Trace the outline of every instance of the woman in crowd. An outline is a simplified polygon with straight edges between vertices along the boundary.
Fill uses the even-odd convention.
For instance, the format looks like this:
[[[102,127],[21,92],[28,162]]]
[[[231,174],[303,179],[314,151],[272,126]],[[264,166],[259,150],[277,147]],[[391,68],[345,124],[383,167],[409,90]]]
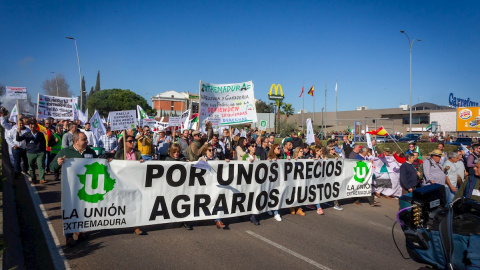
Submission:
[[[137,161],[137,160],[141,163],[145,162],[142,158],[142,156],[141,152],[133,147],[134,141],[135,143],[135,138],[132,136],[128,135],[126,136],[125,145],[125,150],[123,150],[123,146],[121,151],[117,151],[115,155],[115,159],[124,160],[128,160]],[[138,235],[144,234],[143,233],[143,231],[139,228],[138,227],[134,229],[134,233]],[[123,144],[123,140],[122,139],[121,144]]]
[[[247,149],[247,153],[244,155],[242,160],[244,161],[248,161],[252,163],[255,161],[260,161],[260,157],[256,155],[255,156],[256,146],[256,141],[252,139],[249,143]],[[260,224],[255,215],[251,215],[250,220],[255,226],[261,225]]]
[[[171,145],[168,151],[168,155],[165,159],[165,161],[180,161],[184,162],[187,161],[185,157],[183,156],[180,145],[176,143]],[[184,222],[182,223],[182,227],[186,229],[187,230],[191,230],[193,229],[188,223]]]
[[[282,159],[281,150],[281,148],[279,144],[272,144],[268,153],[267,157],[268,161],[273,162],[278,160],[276,159]],[[280,215],[278,210],[274,210],[272,214],[272,211],[268,211],[267,213],[274,216],[275,220],[280,221],[282,221],[282,219]]]
[[[206,148],[203,150],[202,155],[202,159],[205,161],[215,161],[219,159],[215,156],[215,153],[213,149],[213,146],[209,143],[208,143]],[[215,222],[217,229],[221,229],[228,230],[228,229],[221,220],[222,219],[218,218],[214,220],[216,221]]]
[[[246,154],[245,148],[247,143],[247,139],[244,137],[240,137],[237,143],[237,145],[235,150],[236,154],[236,159],[238,160],[242,160],[244,155]]]
[[[168,154],[168,155],[165,160],[168,161],[188,161],[185,159],[187,158],[183,156],[180,145],[178,144],[172,144],[169,149]]]
[[[293,155],[293,157],[295,160],[300,159],[304,159],[304,149],[301,147],[296,147],[294,150]]]
[[[303,159],[303,151],[304,151],[302,147],[297,147],[294,149],[293,156],[292,154],[293,159],[297,160],[298,159]],[[302,216],[306,215],[305,214],[302,209],[301,207],[290,207],[290,211],[292,215],[296,214]]]

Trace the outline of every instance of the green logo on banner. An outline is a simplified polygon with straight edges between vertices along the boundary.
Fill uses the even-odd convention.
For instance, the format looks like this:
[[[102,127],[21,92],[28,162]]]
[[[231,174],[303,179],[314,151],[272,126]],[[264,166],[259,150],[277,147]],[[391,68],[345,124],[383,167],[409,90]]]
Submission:
[[[356,166],[354,168],[355,175],[354,177],[355,181],[362,183],[365,181],[367,174],[368,176],[369,169],[366,163],[362,161],[358,161],[356,164]]]
[[[110,178],[110,174],[108,172],[108,166],[96,162],[89,165],[85,165],[86,170],[85,174],[81,175],[77,175],[81,184],[84,186],[79,190],[77,194],[79,199],[91,203],[96,203],[103,200],[107,192],[112,191],[116,182],[115,179]]]

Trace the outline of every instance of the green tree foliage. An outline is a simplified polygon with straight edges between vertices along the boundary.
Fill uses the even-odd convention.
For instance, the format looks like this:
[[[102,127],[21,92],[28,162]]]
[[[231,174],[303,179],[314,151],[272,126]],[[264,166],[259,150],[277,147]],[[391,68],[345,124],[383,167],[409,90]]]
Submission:
[[[101,116],[107,117],[110,111],[135,110],[137,105],[140,105],[150,116],[153,110],[145,99],[141,96],[129,90],[119,89],[106,89],[101,91],[95,92],[90,96],[87,102],[87,107],[91,113],[95,111],[93,110],[97,110]]]
[[[281,109],[282,109],[283,114],[287,115],[285,116],[287,117],[294,114],[294,107],[293,109],[292,104],[288,103],[285,103],[283,104]]]
[[[261,100],[256,100],[255,104],[257,112],[260,113],[273,113],[274,111],[274,104],[269,104]]]
[[[95,87],[94,92],[97,92],[101,90],[100,85],[100,71],[98,71],[97,74],[96,84]]]
[[[89,98],[92,94],[93,96],[94,91],[94,87],[92,86],[89,92],[88,96]]]

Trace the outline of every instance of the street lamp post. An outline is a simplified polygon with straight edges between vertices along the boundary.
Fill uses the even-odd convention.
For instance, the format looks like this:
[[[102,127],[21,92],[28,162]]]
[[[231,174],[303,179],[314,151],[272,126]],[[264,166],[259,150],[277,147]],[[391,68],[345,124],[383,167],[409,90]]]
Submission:
[[[54,74],[56,86],[57,92],[57,96],[59,96],[58,84],[56,76],[56,73],[54,72],[50,72]]]
[[[77,58],[79,70],[80,90],[80,109],[83,110],[82,106],[83,104],[83,96],[82,81],[81,70],[79,58],[78,49],[76,41],[76,39],[72,37],[68,37],[68,36],[65,38],[69,39],[74,40],[76,49]]]
[[[410,112],[409,129],[409,133],[412,133],[412,46],[414,41],[421,41],[421,39],[416,39],[410,40],[409,36],[402,30],[400,32],[406,35],[407,38],[409,43],[410,49],[410,105],[409,114]]]

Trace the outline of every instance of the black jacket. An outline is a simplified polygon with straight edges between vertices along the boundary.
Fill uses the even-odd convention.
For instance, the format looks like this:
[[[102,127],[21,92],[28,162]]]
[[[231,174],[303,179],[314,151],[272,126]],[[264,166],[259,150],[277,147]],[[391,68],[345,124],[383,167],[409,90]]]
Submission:
[[[43,152],[47,151],[46,150],[46,143],[45,138],[43,133],[37,131],[36,136],[36,137],[33,135],[31,131],[25,133],[21,136],[18,132],[15,139],[20,142],[20,141],[25,140],[26,142],[26,152],[28,153],[35,154]]]

